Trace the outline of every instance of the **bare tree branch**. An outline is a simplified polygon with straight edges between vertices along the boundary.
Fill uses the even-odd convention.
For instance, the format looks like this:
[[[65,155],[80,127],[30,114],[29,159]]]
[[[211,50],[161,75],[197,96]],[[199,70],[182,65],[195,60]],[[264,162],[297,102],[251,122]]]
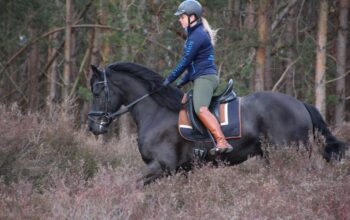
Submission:
[[[43,38],[47,37],[57,32],[65,31],[65,27],[60,27],[52,30],[43,34],[40,36],[32,40],[26,45],[18,50],[6,63],[3,68],[0,72],[0,75],[4,73],[4,72],[19,55],[26,51],[29,47],[33,45]],[[73,25],[72,28],[96,28],[110,30],[118,31],[122,31],[122,29],[110,26],[105,25],[89,24],[81,24],[79,25]],[[160,43],[148,38],[145,39],[150,42],[155,44],[161,48],[167,51],[174,56],[176,56],[176,54],[170,50],[165,46],[161,44]]]
[[[87,48],[87,49],[84,56],[80,66],[79,69],[76,79],[71,90],[69,94],[69,99],[72,99],[75,91],[77,89],[78,83],[80,79],[85,66],[88,59],[88,57],[90,53],[90,48]]]
[[[160,44],[160,43],[149,38],[146,38],[146,40],[152,43],[153,43],[163,49],[167,51],[174,56],[176,56],[176,53],[175,53],[167,48],[165,45]]]
[[[29,101],[25,94],[23,92],[17,84],[7,72],[4,72],[6,76],[7,78],[8,76],[8,78],[15,88],[17,92],[19,92],[25,101],[26,102],[28,103]]]
[[[278,86],[281,84],[288,72],[291,67],[299,60],[300,56],[294,60],[286,69],[283,73],[280,78],[273,87],[272,91],[276,91]]]
[[[290,1],[286,7],[281,11],[281,13],[276,16],[276,18],[272,24],[271,29],[271,31],[272,33],[277,26],[282,20],[293,6],[297,3],[298,0],[293,0],[291,1]]]
[[[324,85],[331,83],[344,78],[349,74],[350,74],[350,71],[347,72],[343,75],[331,80],[325,82]]]
[[[18,50],[6,63],[0,73],[0,75],[4,72],[17,57],[25,51],[31,46],[33,45],[43,38],[47,37],[57,32],[60,32],[65,30],[65,27],[59,27],[61,28],[56,28],[50,31],[45,33],[38,37],[32,40],[26,45]],[[119,31],[122,29],[109,26],[102,25],[88,24],[83,24],[81,25],[73,25],[72,28],[97,28],[104,29],[115,30]]]

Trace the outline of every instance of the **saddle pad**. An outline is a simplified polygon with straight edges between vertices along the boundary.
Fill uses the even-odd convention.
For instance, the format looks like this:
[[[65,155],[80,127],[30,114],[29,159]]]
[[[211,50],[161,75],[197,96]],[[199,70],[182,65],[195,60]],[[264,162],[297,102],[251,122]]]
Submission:
[[[225,134],[226,139],[231,139],[235,138],[236,139],[241,138],[242,134],[241,123],[241,114],[240,97],[230,102],[221,104],[220,105],[220,111],[219,115],[220,115],[219,121],[224,134]],[[188,116],[187,110],[185,106],[180,111],[179,115],[178,126],[179,132],[182,137],[187,140],[192,141],[211,141],[209,135],[203,135],[194,129],[193,128]]]

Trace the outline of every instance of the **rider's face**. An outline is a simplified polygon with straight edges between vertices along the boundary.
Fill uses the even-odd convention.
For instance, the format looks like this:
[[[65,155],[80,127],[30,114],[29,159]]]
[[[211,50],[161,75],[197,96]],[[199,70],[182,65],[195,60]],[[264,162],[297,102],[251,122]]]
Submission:
[[[179,21],[181,25],[183,28],[187,28],[188,26],[188,16],[185,14],[183,14],[179,16]]]
[[[183,28],[187,28],[189,26],[189,22],[188,15],[184,14],[183,14],[179,16],[179,21],[181,25]],[[190,22],[191,21],[195,20],[195,16],[193,14],[190,18]]]

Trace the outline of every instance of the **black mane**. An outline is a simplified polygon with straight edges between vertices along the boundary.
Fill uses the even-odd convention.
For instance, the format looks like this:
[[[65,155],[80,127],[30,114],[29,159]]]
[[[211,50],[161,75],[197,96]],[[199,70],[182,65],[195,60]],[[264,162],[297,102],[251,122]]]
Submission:
[[[153,92],[162,87],[162,82],[164,78],[159,74],[144,66],[136,63],[128,62],[117,62],[108,65],[106,69],[107,73],[112,74],[115,72],[121,72],[126,73],[138,80],[144,85],[148,92]],[[156,93],[151,96],[159,105],[166,107],[171,110],[177,112],[181,109],[181,100],[183,93],[179,89],[169,86],[162,89]]]

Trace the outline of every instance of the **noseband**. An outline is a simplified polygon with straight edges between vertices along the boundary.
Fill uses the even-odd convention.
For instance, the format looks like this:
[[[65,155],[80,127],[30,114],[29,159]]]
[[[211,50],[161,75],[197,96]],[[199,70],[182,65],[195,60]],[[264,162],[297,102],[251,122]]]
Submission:
[[[104,68],[103,73],[103,81],[100,81],[94,84],[93,86],[100,84],[104,84],[105,100],[104,107],[104,111],[90,111],[88,114],[88,119],[99,125],[104,127],[109,125],[112,121],[121,115],[122,115],[130,111],[130,107],[131,108],[138,103],[149,96],[159,91],[164,88],[164,86],[150,93],[148,93],[130,103],[130,104],[121,108],[117,111],[113,113],[109,112],[108,111],[108,107],[110,100],[110,95],[106,71]],[[101,117],[102,119],[103,120],[98,121],[93,117]]]

